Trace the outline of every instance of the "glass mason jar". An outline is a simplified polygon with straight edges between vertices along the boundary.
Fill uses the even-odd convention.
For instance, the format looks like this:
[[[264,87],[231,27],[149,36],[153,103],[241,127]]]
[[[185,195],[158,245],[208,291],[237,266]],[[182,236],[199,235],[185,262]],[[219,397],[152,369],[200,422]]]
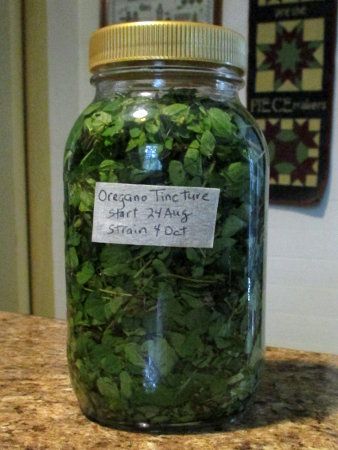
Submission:
[[[219,422],[243,409],[258,383],[263,359],[263,315],[265,218],[267,195],[267,154],[263,136],[238,99],[246,59],[242,37],[225,28],[200,23],[158,22],[143,22],[110,26],[99,30],[92,35],[90,63],[96,92],[95,100],[84,111],[74,125],[66,145],[64,178],[65,194],[66,268],[68,307],[68,356],[71,379],[82,410],[87,417],[100,423],[116,427],[146,429],[189,428]]]

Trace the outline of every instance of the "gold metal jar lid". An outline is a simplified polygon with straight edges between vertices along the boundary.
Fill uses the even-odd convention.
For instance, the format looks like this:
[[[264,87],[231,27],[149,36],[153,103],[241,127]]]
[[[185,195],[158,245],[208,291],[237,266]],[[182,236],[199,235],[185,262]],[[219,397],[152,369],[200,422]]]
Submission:
[[[90,51],[89,60],[90,70],[93,71],[100,66],[112,63],[131,61],[162,60],[189,61],[207,62],[220,65],[228,65],[244,71],[246,66],[246,44],[243,36],[227,28],[206,23],[169,21],[148,21],[144,22],[123,23],[109,26],[99,29],[92,34],[90,42]]]

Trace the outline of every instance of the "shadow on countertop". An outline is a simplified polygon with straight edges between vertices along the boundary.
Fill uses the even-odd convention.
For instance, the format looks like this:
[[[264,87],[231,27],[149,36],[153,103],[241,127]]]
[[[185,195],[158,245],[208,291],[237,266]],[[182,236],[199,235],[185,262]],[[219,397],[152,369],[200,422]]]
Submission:
[[[266,361],[261,383],[244,412],[233,417],[228,421],[196,429],[186,430],[175,429],[175,433],[179,434],[192,435],[225,431],[232,431],[272,426],[285,421],[296,422],[309,418],[314,419],[314,425],[320,428],[321,424],[327,416],[338,410],[338,367],[324,363],[312,363],[290,359],[274,361]],[[170,434],[174,431],[161,430],[160,434]]]
[[[338,411],[338,368],[324,363],[313,363],[291,360],[281,360],[277,361],[267,361],[261,383],[246,411],[230,425],[230,429],[252,428],[275,424],[284,421],[296,421],[302,418],[311,418],[320,423],[326,416],[334,411]]]

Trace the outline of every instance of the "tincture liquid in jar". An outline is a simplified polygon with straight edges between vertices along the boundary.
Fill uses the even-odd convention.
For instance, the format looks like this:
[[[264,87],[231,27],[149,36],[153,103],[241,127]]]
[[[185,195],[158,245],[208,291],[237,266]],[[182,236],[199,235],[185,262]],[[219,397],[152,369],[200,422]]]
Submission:
[[[94,100],[82,113],[73,127],[66,145],[64,168],[67,296],[68,300],[68,357],[71,379],[83,413],[90,419],[109,426],[143,430],[190,429],[221,422],[243,409],[258,384],[263,360],[263,315],[265,220],[267,192],[267,154],[264,140],[253,119],[239,102],[238,93],[243,84],[246,56],[244,38],[228,29],[210,24],[164,21],[131,23],[108,26],[95,32],[90,42],[90,66],[96,93]]]

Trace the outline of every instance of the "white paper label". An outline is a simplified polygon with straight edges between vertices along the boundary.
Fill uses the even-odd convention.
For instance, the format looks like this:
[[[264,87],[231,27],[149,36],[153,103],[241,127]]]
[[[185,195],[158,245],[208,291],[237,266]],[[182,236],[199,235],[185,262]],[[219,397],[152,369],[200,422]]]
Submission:
[[[213,188],[145,185],[96,182],[92,238],[92,242],[121,244],[209,248],[213,247],[216,216],[220,190]]]

